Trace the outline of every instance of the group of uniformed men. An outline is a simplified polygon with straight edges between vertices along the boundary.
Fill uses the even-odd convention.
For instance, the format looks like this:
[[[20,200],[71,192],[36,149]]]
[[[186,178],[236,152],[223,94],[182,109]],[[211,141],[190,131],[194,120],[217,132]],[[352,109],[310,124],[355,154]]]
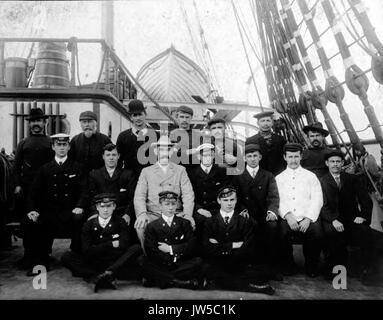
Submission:
[[[273,112],[265,112],[255,115],[260,132],[247,139],[243,150],[225,132],[225,120],[216,118],[207,123],[212,138],[207,142],[202,134],[196,138],[191,126],[193,110],[186,106],[180,106],[175,114],[179,125],[168,135],[160,135],[147,124],[145,107],[140,100],[132,100],[128,106],[132,128],[120,133],[115,146],[107,136],[97,131],[97,115],[91,111],[82,112],[79,119],[83,132],[69,139],[69,135],[59,134],[49,137],[44,134],[46,116],[40,108],[32,109],[28,118],[32,134],[19,143],[15,157],[16,193],[20,198],[22,216],[24,255],[18,267],[28,269],[28,275],[34,275],[33,266],[41,264],[48,268],[54,238],[72,238],[71,250],[64,254],[62,262],[73,274],[94,282],[96,291],[100,288],[115,288],[115,278],[143,278],[144,286],[177,287],[196,289],[217,288],[274,294],[274,290],[267,282],[272,279],[279,280],[298,271],[293,256],[293,243],[302,241],[306,275],[312,277],[318,276],[321,250],[325,256],[324,276],[331,278],[333,267],[339,264],[347,266],[347,245],[351,243],[359,245],[364,256],[362,273],[367,274],[372,265],[373,250],[369,225],[371,220],[372,203],[367,192],[359,182],[357,177],[343,172],[344,153],[325,147],[325,138],[329,133],[318,123],[310,124],[303,129],[312,145],[306,151],[297,143],[287,143],[283,137],[273,133]],[[235,174],[230,174],[230,170],[243,158],[246,166]],[[174,159],[184,160],[178,165]]]

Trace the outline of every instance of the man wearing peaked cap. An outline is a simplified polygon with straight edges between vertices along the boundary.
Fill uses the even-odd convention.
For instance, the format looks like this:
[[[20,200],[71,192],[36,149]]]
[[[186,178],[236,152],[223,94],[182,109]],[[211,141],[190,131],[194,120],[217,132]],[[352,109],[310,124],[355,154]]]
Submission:
[[[25,230],[24,239],[28,244],[25,248],[25,255],[30,255],[32,260],[33,265],[44,264],[48,269],[49,256],[54,238],[72,238],[71,247],[72,251],[81,252],[81,229],[84,219],[84,210],[87,206],[86,195],[86,179],[81,165],[68,157],[68,152],[70,148],[69,139],[69,135],[65,134],[57,134],[52,136],[52,148],[55,154],[54,159],[42,166],[38,172],[31,186],[30,192],[27,199],[27,216],[25,220]],[[35,275],[31,270],[27,275]]]
[[[197,157],[200,163],[200,164],[191,170],[189,175],[193,188],[195,196],[195,203],[193,215],[196,222],[196,233],[198,241],[202,241],[202,232],[204,223],[206,219],[211,217],[212,211],[219,208],[216,195],[218,191],[221,187],[230,183],[231,178],[232,177],[226,174],[226,169],[221,167],[214,163],[215,157],[215,146],[212,144],[207,143],[200,145],[197,149]]]
[[[87,174],[93,169],[97,169],[103,166],[102,152],[105,145],[112,142],[107,135],[97,132],[97,121],[98,123],[97,115],[92,111],[85,111],[80,114],[79,121],[83,132],[73,137],[70,143],[71,145],[69,157],[83,165],[84,169]]]
[[[277,185],[273,174],[259,167],[262,156],[259,145],[255,144],[247,144],[245,147],[245,156],[246,168],[242,174],[233,177],[233,184],[237,190],[239,206],[242,210],[247,209],[251,218],[257,222],[261,235],[261,251],[258,256],[254,257],[257,262],[261,262],[268,265],[275,280],[282,280],[282,276],[279,269],[278,260],[278,253],[279,225],[278,221],[279,199],[279,194]]]
[[[319,214],[323,204],[323,198],[321,186],[319,181],[315,174],[301,167],[300,163],[302,156],[302,145],[295,143],[287,143],[284,148],[284,158],[287,164],[286,169],[276,177],[280,200],[279,213],[281,218],[280,229],[280,238],[282,267],[285,275],[291,275],[296,273],[296,267],[293,256],[292,243],[293,245],[293,236],[303,240],[303,250],[305,258],[305,267],[307,275],[313,277],[318,276],[318,271],[322,240],[322,227],[319,219]]]
[[[188,172],[198,164],[198,160],[196,158],[196,150],[197,146],[201,143],[202,136],[202,132],[197,129],[193,129],[191,122],[194,114],[193,109],[187,106],[182,105],[177,108],[176,113],[176,118],[178,127],[173,130],[171,130],[169,136],[171,141],[175,143],[175,147],[177,150],[177,152],[173,154],[172,159],[173,162],[184,166]]]
[[[285,162],[283,158],[283,147],[286,143],[286,140],[281,136],[276,134],[272,131],[273,125],[273,111],[266,111],[257,114],[253,117],[257,119],[257,123],[259,128],[259,132],[255,135],[251,137],[247,138],[245,144],[256,144],[260,146],[262,156],[262,160],[260,162],[260,167],[270,172],[275,176],[284,170],[285,166]]]
[[[316,174],[318,178],[320,178],[327,173],[328,169],[325,163],[325,154],[332,150],[326,146],[325,141],[325,137],[330,133],[326,130],[325,130],[320,122],[315,122],[303,128],[304,133],[307,135],[310,145],[303,153],[302,158],[302,167],[306,168]]]
[[[159,203],[158,193],[162,191],[170,190],[180,195],[180,199],[177,202],[177,214],[191,221],[193,228],[195,224],[192,216],[194,204],[194,192],[187,173],[184,167],[176,164],[170,161],[173,144],[167,136],[163,136],[155,143],[151,143],[158,161],[156,163],[143,169],[139,177],[135,191],[134,198],[134,207],[136,215],[135,227],[137,232],[138,237],[142,245],[144,240],[144,233],[147,223],[159,218],[161,214],[161,207]]]
[[[157,141],[160,135],[154,129],[150,127],[146,120],[147,113],[142,101],[136,99],[130,101],[128,105],[129,119],[131,123],[131,128],[123,131],[118,135],[116,144],[118,153],[120,154],[119,163],[120,166],[133,171],[136,180],[137,180],[143,168],[153,164],[146,159],[149,159],[149,146],[144,148],[143,145],[149,141]]]
[[[142,253],[140,245],[131,243],[131,235],[125,221],[120,216],[113,214],[116,207],[116,195],[112,193],[102,193],[95,196],[93,200],[96,205],[98,214],[87,221],[82,230],[82,253],[74,252],[67,252],[63,255],[62,260],[63,264],[72,271],[73,276],[79,276],[89,280],[95,284],[94,291],[96,292],[100,289],[116,289],[114,279],[140,279],[140,273],[138,267],[137,259]]]
[[[51,147],[51,140],[44,132],[47,117],[41,108],[35,108],[30,111],[29,115],[26,119],[29,125],[30,135],[19,142],[15,154],[14,169],[15,188],[14,192],[16,197],[16,218],[18,221],[22,221],[26,214],[26,200],[28,196],[31,185],[40,167],[51,160],[54,156],[54,152]],[[31,267],[31,258],[28,254],[28,250],[25,250],[25,256],[18,262],[18,266],[22,269],[27,269]],[[23,239],[23,243],[24,247],[28,247],[27,240]]]
[[[193,253],[196,245],[192,227],[189,221],[176,215],[177,201],[179,195],[175,192],[166,190],[159,193],[158,196],[161,209],[161,217],[149,223],[146,229],[144,245],[146,254],[143,264],[144,281],[143,282],[144,286],[153,285],[161,288],[178,287],[192,289],[197,289],[198,285],[197,277],[201,276],[201,268],[202,262],[201,258],[193,257]]]
[[[272,295],[275,290],[267,284],[268,276],[266,270],[259,270],[253,267],[253,258],[257,251],[257,246],[259,242],[259,232],[253,219],[242,216],[238,207],[236,207],[237,199],[236,187],[228,185],[219,189],[217,195],[217,201],[220,208],[213,210],[211,218],[206,220],[203,232],[203,245],[205,260],[204,273],[208,282],[212,282],[219,289],[263,293]]]

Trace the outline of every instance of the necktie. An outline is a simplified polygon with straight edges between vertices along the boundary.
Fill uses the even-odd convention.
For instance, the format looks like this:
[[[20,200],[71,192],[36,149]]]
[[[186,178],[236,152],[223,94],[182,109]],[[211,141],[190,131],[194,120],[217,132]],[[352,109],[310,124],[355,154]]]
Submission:
[[[204,170],[207,175],[209,174],[209,172],[208,168],[204,168],[206,169]]]
[[[255,178],[255,170],[252,170],[252,178]]]
[[[340,176],[336,176],[334,177],[338,187],[339,190],[341,186],[340,177]]]
[[[229,216],[225,216],[224,221],[225,219],[225,224],[228,225],[229,223]]]
[[[59,167],[60,166],[64,163],[60,161],[59,163]]]

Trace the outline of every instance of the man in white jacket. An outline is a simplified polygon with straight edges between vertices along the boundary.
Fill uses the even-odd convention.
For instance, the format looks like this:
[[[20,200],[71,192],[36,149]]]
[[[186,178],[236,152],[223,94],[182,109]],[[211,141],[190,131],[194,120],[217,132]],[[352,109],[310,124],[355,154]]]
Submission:
[[[299,240],[303,241],[303,252],[305,259],[305,264],[306,274],[311,277],[317,276],[322,240],[322,231],[320,221],[318,221],[319,214],[323,203],[323,196],[321,186],[319,181],[315,174],[301,167],[300,162],[302,158],[302,145],[294,143],[287,143],[284,148],[284,158],[287,164],[287,168],[276,177],[280,198],[280,202],[279,213],[281,217],[281,251],[282,267],[285,275],[291,275],[296,273],[296,267],[293,256],[293,242]]]

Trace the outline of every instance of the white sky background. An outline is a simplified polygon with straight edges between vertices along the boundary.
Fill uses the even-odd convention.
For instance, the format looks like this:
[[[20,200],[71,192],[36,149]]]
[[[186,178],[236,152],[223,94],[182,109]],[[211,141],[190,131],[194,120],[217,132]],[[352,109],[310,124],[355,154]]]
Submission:
[[[180,9],[180,0],[133,0],[129,1],[115,1],[115,50],[133,74],[135,75],[144,63],[173,44],[177,49],[201,66],[201,62],[195,56],[188,31]],[[1,1],[0,6],[0,19],[7,22],[0,24],[0,36],[7,37],[27,36],[56,37],[101,38],[101,1],[55,1],[13,2]],[[246,101],[259,106],[252,84],[248,85],[250,74],[234,16],[230,0],[196,0],[200,20],[213,59],[217,77],[225,100]],[[90,83],[96,80],[99,69],[100,52],[97,46],[80,46],[81,83]],[[364,129],[368,123],[361,102],[346,89],[344,104],[356,129]],[[369,16],[372,23],[376,28],[379,37],[383,42],[383,0],[364,0],[364,4],[369,8]],[[382,89],[371,76],[370,81],[369,97],[379,119],[383,119],[383,98]],[[268,106],[268,100],[265,88],[263,72],[257,64],[254,56],[250,56],[252,61],[263,104]],[[192,0],[185,0],[181,2],[187,11],[193,32],[198,41],[198,26]],[[248,0],[238,0],[234,2],[241,8],[248,25],[252,27],[252,22]],[[356,63],[364,69],[370,65],[370,57],[354,49]],[[9,56],[27,56],[29,48],[24,46],[10,48],[5,52]],[[344,71],[341,60],[334,59],[332,65],[340,82],[344,80]],[[335,105],[329,104],[328,108],[339,129],[344,130]],[[16,5],[23,15],[23,19],[11,19]],[[368,130],[359,135],[363,138],[372,138],[372,132]],[[337,48],[330,41],[325,43],[326,52],[334,49],[329,46]],[[325,20],[316,26],[321,29],[328,24]],[[322,80],[322,72],[318,68],[317,75]],[[316,1],[309,0],[309,8]],[[255,29],[252,28],[252,36],[256,34]],[[309,36],[303,28],[304,36]],[[315,51],[312,56],[316,60]],[[322,119],[319,111],[317,116]]]

